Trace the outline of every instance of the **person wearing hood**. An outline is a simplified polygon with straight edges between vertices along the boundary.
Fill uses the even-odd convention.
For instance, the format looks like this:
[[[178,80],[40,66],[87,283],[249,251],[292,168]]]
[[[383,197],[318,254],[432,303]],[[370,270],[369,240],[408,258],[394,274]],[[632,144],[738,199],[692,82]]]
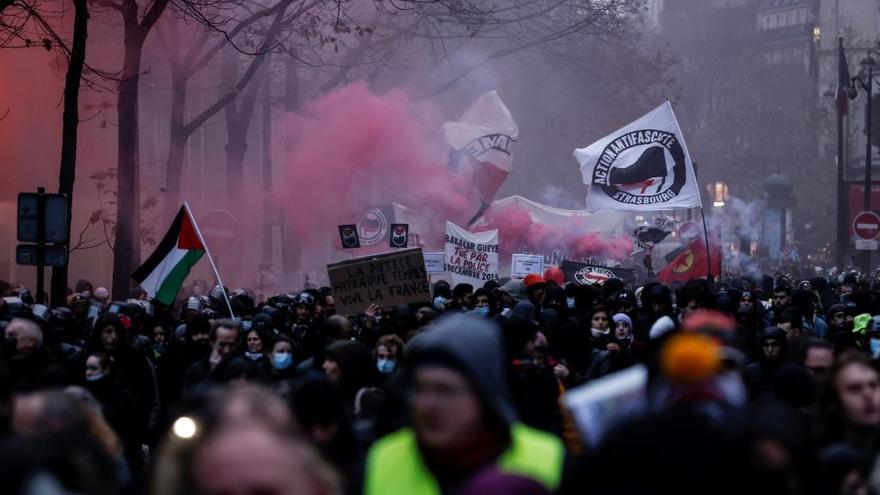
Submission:
[[[304,353],[301,346],[288,337],[280,335],[265,348],[265,358],[257,366],[258,375],[266,383],[271,384],[290,379],[294,379],[301,375],[296,365],[304,359]]]
[[[327,348],[322,367],[324,372],[330,380],[339,386],[344,399],[349,407],[349,412],[354,413],[356,398],[361,389],[374,387],[377,381],[377,369],[370,349],[361,342],[346,340],[342,340],[333,343]]]
[[[122,317],[114,314],[109,314],[101,317],[94,328],[91,345],[85,356],[98,352],[106,353],[112,360],[116,371],[121,381],[137,398],[139,404],[148,413],[148,429],[157,423],[161,409],[158,383],[153,365],[144,353],[134,347],[127,326]],[[84,361],[82,369],[86,368]]]
[[[258,366],[265,361],[267,357],[265,352],[268,347],[268,339],[267,334],[253,328],[246,333],[245,342],[245,349],[243,353],[244,357],[256,366]]]
[[[772,385],[778,371],[787,358],[788,340],[784,330],[778,327],[767,327],[762,332],[759,339],[760,345],[759,360],[746,366],[745,373],[746,385],[750,395],[754,400],[764,394],[772,391]]]
[[[141,446],[146,438],[146,424],[148,419],[135,394],[129,389],[115,370],[108,354],[101,352],[95,352],[88,355],[84,371],[85,386],[100,403],[103,416],[119,438],[123,444],[124,455],[131,468],[136,471],[143,465]]]
[[[540,336],[538,324],[530,311],[515,311],[523,306],[532,304],[524,301],[517,304],[513,315],[503,323],[503,332],[508,366],[507,373],[513,400],[522,422],[527,425],[545,431],[558,434],[562,433],[562,415],[558,405],[560,392],[560,385],[557,381],[554,369],[557,363],[553,358],[547,355],[546,340]]]
[[[366,459],[363,493],[367,495],[427,494],[442,495],[457,493],[487,468],[495,468],[504,473],[523,476],[536,481],[553,493],[561,482],[564,452],[561,442],[553,435],[533,429],[519,422],[507,392],[501,354],[503,347],[498,331],[492,322],[466,315],[456,315],[440,322],[434,330],[420,335],[411,342],[406,355],[412,426],[383,437],[372,446]]]

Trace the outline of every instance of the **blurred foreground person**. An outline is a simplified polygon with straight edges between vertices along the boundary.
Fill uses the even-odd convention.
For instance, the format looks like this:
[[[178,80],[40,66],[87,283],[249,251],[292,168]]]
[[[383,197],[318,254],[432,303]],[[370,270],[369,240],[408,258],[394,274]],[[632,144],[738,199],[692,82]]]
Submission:
[[[114,462],[114,457],[118,458],[119,450],[115,440],[107,427],[95,429],[97,422],[77,400],[59,390],[53,390],[21,395],[15,398],[12,422],[14,437],[5,440],[0,446],[0,487],[3,494],[22,494],[85,493],[98,495],[118,493],[119,465]]]
[[[193,494],[210,495],[339,495],[338,480],[333,472],[305,442],[294,434],[294,425],[290,412],[278,396],[263,388],[251,385],[213,390],[202,408],[193,415],[178,418],[158,457],[153,474],[150,492],[157,495]]]
[[[879,451],[880,427],[880,375],[868,356],[858,351],[851,351],[840,355],[828,374],[824,389],[820,393],[816,432],[820,446],[828,446],[842,442],[847,443],[870,455],[874,455]]]
[[[411,342],[407,357],[412,428],[406,428],[380,439],[369,451],[366,462],[364,491],[365,495],[390,494],[453,494],[465,489],[488,469],[532,480],[552,492],[560,485],[563,459],[563,448],[558,438],[518,423],[513,406],[507,394],[500,336],[491,322],[478,318],[456,315],[441,321],[434,330],[420,335]]]

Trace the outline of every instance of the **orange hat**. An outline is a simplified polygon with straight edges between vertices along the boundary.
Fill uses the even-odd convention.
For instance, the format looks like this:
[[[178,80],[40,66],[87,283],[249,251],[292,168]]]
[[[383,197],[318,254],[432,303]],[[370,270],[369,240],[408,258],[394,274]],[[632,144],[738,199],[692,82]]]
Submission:
[[[543,278],[548,281],[553,281],[557,286],[562,287],[564,284],[564,275],[561,269],[554,266],[546,269],[544,273]]]
[[[546,282],[542,276],[537,274],[529,274],[524,277],[523,282],[527,289],[536,288],[540,286],[546,286]]]
[[[663,374],[668,380],[676,382],[696,382],[707,379],[715,375],[721,367],[722,359],[722,349],[718,342],[709,336],[687,332],[683,332],[670,338],[662,348],[660,358],[660,368]]]

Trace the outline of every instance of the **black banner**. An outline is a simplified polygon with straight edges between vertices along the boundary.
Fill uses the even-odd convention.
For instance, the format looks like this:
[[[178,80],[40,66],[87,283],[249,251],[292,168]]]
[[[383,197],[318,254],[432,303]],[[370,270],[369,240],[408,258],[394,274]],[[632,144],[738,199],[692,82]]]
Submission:
[[[564,274],[565,282],[573,282],[579,285],[591,285],[602,284],[610,278],[617,278],[622,280],[627,283],[633,282],[635,278],[635,272],[631,269],[614,268],[598,265],[565,260],[559,265]]]

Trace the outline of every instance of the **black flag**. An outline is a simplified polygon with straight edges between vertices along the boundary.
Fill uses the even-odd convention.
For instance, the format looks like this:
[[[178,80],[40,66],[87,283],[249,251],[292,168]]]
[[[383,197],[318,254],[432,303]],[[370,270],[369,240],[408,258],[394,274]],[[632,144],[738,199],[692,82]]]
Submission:
[[[408,241],[408,236],[409,224],[391,224],[390,233],[390,248],[403,248],[407,247]]]
[[[340,225],[338,226],[341,242],[342,249],[360,248],[360,241],[356,224],[347,224],[345,225]]]

